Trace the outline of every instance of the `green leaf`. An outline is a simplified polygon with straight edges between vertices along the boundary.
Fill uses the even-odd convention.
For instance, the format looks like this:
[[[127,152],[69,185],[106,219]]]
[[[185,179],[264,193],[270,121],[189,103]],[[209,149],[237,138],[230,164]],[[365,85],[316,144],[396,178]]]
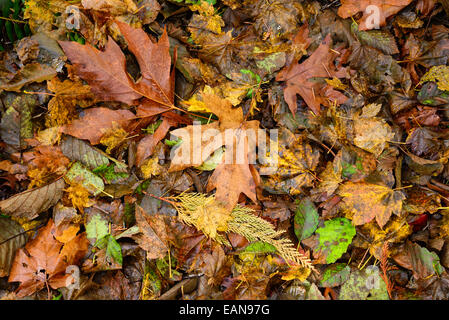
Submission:
[[[128,229],[116,236],[116,240],[120,239],[121,238],[131,237],[131,236],[140,232],[140,230],[138,226],[136,225]]]
[[[243,249],[242,252],[247,253],[274,253],[277,251],[275,247],[272,245],[271,244],[260,241],[258,241],[250,244]]]
[[[171,147],[176,146],[182,143],[182,139],[180,138],[179,138],[175,140],[171,140],[165,139],[164,141],[166,145]]]
[[[389,298],[385,282],[383,280],[380,276],[379,268],[376,266],[369,266],[362,270],[354,270],[347,281],[342,286],[340,291],[339,300],[388,300]]]
[[[325,226],[317,230],[316,233],[319,234],[319,244],[317,249],[325,253],[326,255],[326,263],[333,263],[343,255],[346,251],[356,233],[355,227],[351,223],[351,221],[345,218],[336,218],[331,220],[324,222]]]
[[[219,148],[210,156],[199,166],[194,168],[199,170],[206,171],[211,171],[215,169],[222,161],[222,160],[224,153],[224,148]]]
[[[419,247],[419,254],[418,258],[420,259],[427,270],[431,270],[435,271],[438,275],[441,275],[444,271],[444,269],[440,263],[440,259],[436,253],[434,252],[429,251],[427,248],[419,246],[416,243],[416,247]]]
[[[116,262],[121,265],[123,262],[121,247],[120,245],[112,235],[108,235],[107,238],[108,241],[106,251],[107,255],[113,258],[115,262]]]
[[[125,172],[116,172],[116,166],[114,165],[102,164],[104,165],[99,166],[92,170],[92,172],[104,178],[107,184],[113,183],[114,180],[127,178],[129,174]]]
[[[318,226],[319,221],[319,217],[318,212],[313,202],[309,199],[305,197],[299,204],[296,211],[294,219],[294,230],[297,237],[300,241],[305,239],[311,236],[315,231]]]
[[[350,267],[344,263],[337,263],[327,267],[323,274],[323,276],[320,282],[320,287],[336,287],[342,284],[347,281],[350,275]]]
[[[141,130],[149,134],[154,134],[154,133],[158,127],[159,127],[162,122],[162,120],[160,120],[156,121],[156,122],[149,125],[148,126],[147,128],[144,128]]]
[[[71,136],[67,136],[61,143],[60,145],[62,153],[71,160],[80,162],[88,168],[93,169],[102,165],[108,165],[109,161],[107,157],[99,150],[91,146],[83,140],[78,139]]]
[[[103,238],[107,235],[109,234],[108,225],[107,221],[103,220],[99,214],[95,214],[91,219],[86,225],[86,228],[87,238],[92,239],[99,240]]]
[[[66,178],[70,181],[76,181],[80,180],[81,184],[94,195],[100,194],[104,189],[104,183],[102,179],[83,166],[80,162],[75,162],[67,173]]]

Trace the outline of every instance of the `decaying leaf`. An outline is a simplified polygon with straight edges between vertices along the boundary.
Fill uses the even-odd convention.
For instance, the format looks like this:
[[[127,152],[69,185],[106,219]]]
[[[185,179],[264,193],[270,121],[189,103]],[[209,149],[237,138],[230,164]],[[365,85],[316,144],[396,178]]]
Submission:
[[[388,221],[393,213],[397,215],[401,214],[402,205],[402,201],[405,197],[401,191],[395,191],[385,186],[363,183],[357,183],[347,182],[340,186],[337,192],[342,197],[344,202],[349,206],[349,210],[353,213],[352,220],[355,225],[361,225],[369,222],[375,218],[380,227],[383,227]]]
[[[0,202],[0,207],[3,212],[14,217],[32,219],[36,217],[40,213],[49,209],[59,201],[62,195],[65,184],[63,179],[59,179],[54,182],[42,187],[28,190],[13,196]]]
[[[94,145],[100,143],[101,139],[108,129],[114,128],[114,126],[127,127],[135,116],[133,113],[127,110],[113,110],[102,107],[97,108],[93,108],[86,110],[83,118],[76,120],[69,124],[62,127],[62,132],[75,137],[88,140]]]
[[[17,250],[24,246],[27,240],[27,236],[20,224],[14,221],[7,218],[0,218],[0,277],[8,276]]]

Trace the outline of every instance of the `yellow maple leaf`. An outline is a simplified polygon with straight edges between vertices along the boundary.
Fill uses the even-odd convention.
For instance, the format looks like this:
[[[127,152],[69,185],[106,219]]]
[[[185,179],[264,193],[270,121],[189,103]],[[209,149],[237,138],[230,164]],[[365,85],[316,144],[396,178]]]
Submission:
[[[375,218],[381,228],[387,223],[393,213],[400,215],[402,208],[402,202],[405,198],[404,194],[400,191],[396,191],[384,186],[361,182],[359,183],[354,183],[349,181],[341,185],[340,184],[337,194],[343,198],[343,200],[347,207],[353,214],[352,220],[354,225],[362,225],[369,222]]]
[[[449,91],[449,66],[441,65],[439,66],[435,66],[433,67],[421,78],[420,83],[421,84],[429,81],[436,82],[439,89],[443,91]]]
[[[61,82],[57,76],[51,80],[47,81],[47,85],[49,90],[55,93],[55,96],[48,102],[48,116],[46,122],[47,127],[61,126],[71,122],[77,115],[76,106],[84,108],[90,107],[96,103],[95,95],[91,91],[90,86],[84,84],[79,80],[73,81],[68,79]]]

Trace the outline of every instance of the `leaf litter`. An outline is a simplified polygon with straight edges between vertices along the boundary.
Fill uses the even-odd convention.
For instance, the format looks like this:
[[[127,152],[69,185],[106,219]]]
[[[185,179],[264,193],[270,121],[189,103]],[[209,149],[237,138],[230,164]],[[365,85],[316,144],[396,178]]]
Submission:
[[[205,1],[124,0],[104,1],[23,0],[20,14],[0,12],[0,277],[0,299],[152,299],[292,299],[299,300],[448,299],[449,237],[449,166],[448,162],[449,34],[447,1],[398,0],[340,1],[284,0]],[[270,128],[278,131],[277,149],[271,149]],[[66,10],[71,5],[80,9],[76,24]],[[3,23],[9,19],[24,22],[19,28]],[[371,9],[380,11],[374,24]],[[213,133],[195,138],[196,131]]]

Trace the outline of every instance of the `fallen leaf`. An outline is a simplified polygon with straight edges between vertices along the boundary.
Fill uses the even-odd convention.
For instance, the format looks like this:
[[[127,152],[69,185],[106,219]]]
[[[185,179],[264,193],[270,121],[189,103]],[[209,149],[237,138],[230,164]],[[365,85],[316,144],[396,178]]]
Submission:
[[[54,182],[45,186],[25,191],[0,202],[0,209],[13,217],[18,217],[25,218],[30,220],[35,218],[39,213],[47,210],[57,203],[61,198],[65,184],[63,179],[59,179]]]
[[[313,78],[343,78],[347,75],[344,67],[337,70],[333,62],[336,56],[331,50],[332,39],[330,33],[309,58],[300,64],[295,62],[281,70],[276,77],[276,81],[286,81],[286,86],[284,90],[284,98],[293,114],[295,114],[297,109],[297,101],[296,94],[301,95],[307,105],[316,115],[320,115],[320,104],[324,103],[325,99],[319,95],[323,86],[316,82],[312,82]]]
[[[165,257],[169,252],[167,239],[167,235],[165,229],[163,225],[163,221],[156,216],[148,216],[139,205],[136,208],[136,222],[139,227],[141,234],[134,235],[133,237],[139,245],[141,247],[147,252],[147,259],[156,259]],[[152,227],[148,222],[147,219],[150,219],[160,227],[155,230]]]
[[[339,187],[337,194],[343,197],[343,201],[347,204],[349,209],[354,214],[352,218],[354,225],[361,225],[370,222],[374,217],[381,228],[387,223],[393,213],[397,215],[401,214],[402,202],[405,198],[405,195],[400,191],[396,191],[381,185],[370,184],[361,182],[361,183],[346,182]]]
[[[358,13],[359,12],[363,12],[363,16],[360,22],[359,30],[367,30],[375,28],[375,24],[371,23],[371,24],[367,23],[370,19],[373,10],[369,13],[365,10],[370,6],[374,6],[377,8],[379,15],[379,26],[385,26],[387,18],[397,13],[408,5],[413,1],[411,0],[364,0],[360,1],[354,0],[342,0],[341,5],[338,10],[338,15],[343,18],[348,18]]]
[[[324,256],[325,264],[333,263],[341,257],[346,251],[356,233],[356,230],[349,220],[345,218],[336,218],[324,222],[324,227],[316,229],[316,233],[318,234],[318,245],[314,249],[314,255]]]
[[[153,43],[145,32],[141,29],[135,29],[122,22],[115,21],[127,42],[130,50],[135,56],[139,64],[142,77],[138,82],[134,82],[127,73],[125,57],[120,48],[110,37],[107,43],[105,51],[101,51],[89,45],[81,45],[76,42],[63,41],[59,43],[68,57],[74,65],[76,74],[88,82],[98,99],[105,101],[119,101],[131,105],[137,104],[139,98],[144,97],[150,100],[158,106],[173,107],[174,91],[174,72],[170,73],[171,61],[169,53],[169,45],[167,33],[165,31],[158,43]]]
[[[114,124],[126,128],[135,117],[133,113],[127,110],[113,110],[103,107],[87,109],[84,116],[80,119],[74,121],[70,124],[66,125],[61,128],[62,132],[66,134],[71,135],[80,139],[84,139],[89,140],[91,144],[95,145],[100,143],[101,139],[106,131],[114,127]]]
[[[25,249],[20,249],[15,258],[9,277],[9,282],[21,282],[17,294],[18,297],[22,297],[27,296],[44,288],[46,284],[54,289],[58,289],[67,285],[67,280],[70,274],[65,274],[66,268],[70,265],[76,265],[88,250],[88,242],[83,233],[65,245],[55,239],[54,235],[56,230],[53,221],[50,219],[46,226],[41,230],[36,238],[26,244]],[[70,250],[64,250],[64,246],[70,247]]]
[[[24,246],[27,240],[27,236],[20,224],[14,221],[7,218],[0,218],[0,277],[8,276],[17,250]]]

